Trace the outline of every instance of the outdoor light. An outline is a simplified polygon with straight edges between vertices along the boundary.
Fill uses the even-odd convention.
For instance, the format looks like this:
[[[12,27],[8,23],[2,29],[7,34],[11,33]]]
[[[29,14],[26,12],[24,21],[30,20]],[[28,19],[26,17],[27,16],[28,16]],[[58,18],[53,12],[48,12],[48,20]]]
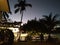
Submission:
[[[28,34],[26,32],[25,34],[21,34],[21,36],[27,36]]]
[[[8,28],[10,29],[15,33],[20,31],[18,30],[20,29],[16,28],[10,27],[12,28]]]
[[[21,33],[20,38],[21,41],[25,41],[25,37],[26,38],[28,34],[26,33]]]

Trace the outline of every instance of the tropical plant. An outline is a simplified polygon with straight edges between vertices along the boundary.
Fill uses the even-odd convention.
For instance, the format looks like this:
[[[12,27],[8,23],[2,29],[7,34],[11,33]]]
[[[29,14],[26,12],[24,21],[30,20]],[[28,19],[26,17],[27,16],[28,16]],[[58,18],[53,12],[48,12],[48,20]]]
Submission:
[[[15,12],[16,14],[19,10],[21,14],[21,23],[22,23],[23,16],[23,12],[26,8],[28,6],[32,7],[32,5],[31,4],[27,4],[26,1],[27,0],[20,0],[22,1],[18,0],[18,4],[15,4],[14,8],[16,8]],[[20,28],[21,28],[21,24],[20,24]],[[20,36],[19,37],[20,39]],[[21,29],[20,29],[20,30],[21,30]]]
[[[7,20],[9,17],[8,13],[6,12],[1,11],[0,13],[1,17],[0,15],[1,21],[3,21],[1,20],[7,21]]]
[[[57,15],[57,14],[53,16],[51,12],[49,15],[50,16],[44,15],[43,16],[44,18],[39,21],[44,24],[49,32],[47,33],[51,32],[54,27],[59,21],[58,19],[57,21],[57,19],[59,15]]]
[[[28,6],[32,7],[32,5],[31,4],[27,4],[26,1],[27,0],[22,0],[20,1],[18,0],[18,4],[15,4],[14,8],[15,7],[16,8],[15,12],[16,14],[19,10],[22,15],[21,16],[21,21],[22,23],[23,16],[23,12],[26,8]]]
[[[8,21],[6,20],[10,17],[9,16],[6,12],[2,12],[2,16],[5,21]]]
[[[52,33],[53,30],[54,32],[53,28],[54,30],[54,25],[55,27],[58,23],[60,21],[56,19],[60,16],[58,15],[57,14],[53,16],[51,12],[48,17],[48,15],[43,15],[44,18],[42,19],[40,19],[40,23],[44,25],[43,26],[41,26],[45,28],[42,30],[46,30],[44,31],[49,34],[48,39],[51,39],[49,38],[51,33]]]

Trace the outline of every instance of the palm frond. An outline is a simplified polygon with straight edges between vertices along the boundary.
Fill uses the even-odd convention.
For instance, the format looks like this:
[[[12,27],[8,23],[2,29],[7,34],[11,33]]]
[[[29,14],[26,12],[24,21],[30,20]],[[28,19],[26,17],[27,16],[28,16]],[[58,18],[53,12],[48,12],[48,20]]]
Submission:
[[[15,8],[19,7],[19,4],[15,4],[14,8]]]
[[[15,11],[16,14],[19,10],[19,9],[18,7]]]
[[[43,15],[44,18],[48,18],[48,16],[47,15]]]
[[[9,18],[9,15],[5,12],[4,12],[6,17]]]
[[[52,17],[52,13],[50,13],[49,16],[50,20]]]
[[[43,15],[44,19],[47,20],[48,20],[49,17],[47,15]]]
[[[3,17],[6,21],[7,20],[5,14],[3,12]]]
[[[54,23],[59,24],[60,24],[60,21],[58,20]]]
[[[52,13],[50,13],[48,17],[48,20],[51,21],[52,19]]]
[[[6,16],[4,14],[4,19],[7,20]]]
[[[9,13],[12,14],[11,10]]]
[[[30,4],[25,4],[25,6],[29,6],[32,7],[32,5]]]
[[[58,18],[60,15],[57,14],[53,16],[52,21],[55,21],[57,17]]]
[[[26,0],[24,0],[25,5],[26,4]]]

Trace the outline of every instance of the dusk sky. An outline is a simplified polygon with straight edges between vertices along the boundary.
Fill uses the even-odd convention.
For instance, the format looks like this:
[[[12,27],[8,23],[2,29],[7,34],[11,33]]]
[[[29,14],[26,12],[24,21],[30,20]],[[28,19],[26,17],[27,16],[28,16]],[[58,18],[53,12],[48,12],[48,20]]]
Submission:
[[[60,14],[60,0],[26,0],[26,3],[28,3],[32,4],[32,8],[28,7],[26,9],[24,12],[23,19],[23,23],[25,23],[29,20],[34,19],[36,16],[37,19],[42,18],[42,15],[49,15],[51,11],[53,14],[53,15],[56,14]],[[19,0],[9,0],[10,8],[12,12],[12,15],[10,15],[10,19],[13,21],[20,21],[21,18],[21,14],[19,12],[15,14],[14,11],[15,11],[14,6],[17,2],[18,3],[17,1]]]

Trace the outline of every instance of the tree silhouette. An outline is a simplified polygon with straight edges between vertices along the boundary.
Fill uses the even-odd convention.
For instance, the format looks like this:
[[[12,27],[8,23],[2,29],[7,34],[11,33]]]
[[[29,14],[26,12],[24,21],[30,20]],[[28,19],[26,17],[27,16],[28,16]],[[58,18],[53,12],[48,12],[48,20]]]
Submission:
[[[44,18],[40,20],[41,24],[42,24],[46,27],[42,30],[45,30],[47,34],[48,32],[50,38],[50,35],[54,28],[54,26],[56,26],[59,21],[59,20],[56,19],[60,16],[58,15],[57,14],[53,16],[51,12],[49,15],[50,16],[44,15],[43,16]]]
[[[15,11],[16,14],[19,10],[21,14],[21,21],[22,23],[23,16],[23,12],[26,8],[27,6],[32,7],[32,5],[31,4],[27,4],[26,1],[27,0],[22,0],[17,3],[19,4],[15,4],[15,6],[13,7],[17,8]]]
[[[6,43],[6,45],[13,45],[14,39],[14,35],[12,31],[8,29],[7,28],[4,34],[6,40],[4,41],[8,41]]]
[[[16,8],[15,12],[16,14],[19,10],[21,14],[21,23],[22,23],[23,16],[23,12],[26,8],[27,6],[32,7],[32,5],[31,4],[27,4],[26,1],[27,0],[22,0],[20,1],[18,0],[18,4],[15,4],[14,8]],[[21,28],[21,24],[20,24],[20,28]],[[19,35],[19,37],[20,37],[20,36]],[[20,29],[20,30],[21,30],[21,29]]]
[[[8,29],[0,29],[0,42],[4,42],[0,44],[4,45],[12,45],[14,41],[14,35],[12,31]]]
[[[40,27],[39,26],[40,33],[46,33],[47,31],[47,29],[45,25],[44,20],[40,19],[39,20],[40,25],[39,23]]]
[[[49,16],[43,16],[45,17],[44,22],[46,25],[48,30],[49,28],[49,31],[53,31],[51,30],[55,27],[54,26],[60,21],[56,19],[60,16],[58,15],[57,14],[53,16],[51,12]]]
[[[26,31],[34,31],[38,32],[39,30],[39,26],[40,28],[39,22],[35,19],[32,20],[27,22],[28,23],[23,25],[23,29]]]

